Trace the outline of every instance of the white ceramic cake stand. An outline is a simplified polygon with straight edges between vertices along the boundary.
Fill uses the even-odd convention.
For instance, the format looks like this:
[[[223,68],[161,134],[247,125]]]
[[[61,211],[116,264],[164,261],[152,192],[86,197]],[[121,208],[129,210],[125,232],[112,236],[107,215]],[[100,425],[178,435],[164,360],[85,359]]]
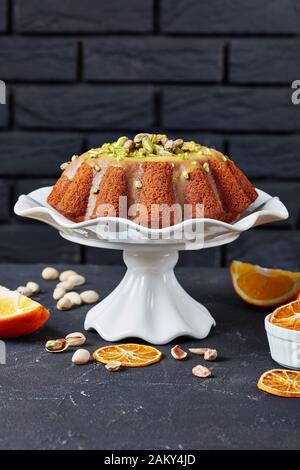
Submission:
[[[283,220],[289,216],[285,207],[279,199],[259,190],[257,200],[247,209],[238,222],[230,224],[211,219],[199,219],[187,220],[175,226],[156,230],[142,227],[126,219],[112,218],[100,218],[79,223],[74,223],[64,217],[47,204],[46,200],[51,188],[47,187],[34,191],[28,195],[21,195],[15,206],[15,213],[21,216],[35,219],[48,224],[57,229],[62,237],[72,242],[95,247],[123,250],[124,261],[128,269],[123,279],[113,292],[89,311],[86,317],[84,326],[86,330],[95,329],[105,340],[116,341],[130,337],[141,338],[153,344],[164,344],[179,336],[186,335],[200,339],[205,338],[216,323],[206,307],[196,301],[181,287],[174,274],[174,268],[178,260],[179,251],[209,248],[229,243],[237,239],[241,233],[255,226],[274,221]]]

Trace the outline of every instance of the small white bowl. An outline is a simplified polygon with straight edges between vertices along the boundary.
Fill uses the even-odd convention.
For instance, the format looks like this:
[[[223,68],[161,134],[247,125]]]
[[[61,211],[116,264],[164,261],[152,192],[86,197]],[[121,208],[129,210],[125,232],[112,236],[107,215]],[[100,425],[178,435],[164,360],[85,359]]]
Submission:
[[[300,370],[300,331],[291,330],[284,328],[278,326],[270,323],[269,319],[271,314],[268,314],[265,319],[265,327],[267,334],[270,350],[271,355],[272,359],[281,365],[288,368]]]

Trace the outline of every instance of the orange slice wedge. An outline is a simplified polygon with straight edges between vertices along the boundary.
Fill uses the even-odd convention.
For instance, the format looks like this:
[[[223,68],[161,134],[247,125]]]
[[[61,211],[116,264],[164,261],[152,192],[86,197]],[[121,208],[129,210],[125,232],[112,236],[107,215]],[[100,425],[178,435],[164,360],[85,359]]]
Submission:
[[[118,345],[113,345],[102,347],[96,350],[93,355],[94,359],[99,362],[106,364],[111,361],[115,360],[120,361],[122,366],[129,367],[140,367],[147,366],[154,363],[159,362],[162,356],[162,353],[154,347],[150,346],[135,344],[122,344]]]
[[[300,372],[291,370],[278,369],[274,369],[266,372],[262,374],[257,384],[258,388],[262,390],[271,394],[283,397],[300,397]]]
[[[12,338],[27,335],[34,332],[42,326],[48,319],[50,315],[49,311],[39,303],[14,291],[10,291],[4,288],[0,288],[0,338]]]
[[[281,305],[295,298],[300,286],[300,273],[276,269],[269,269],[261,267],[257,265],[250,264],[237,261],[232,261],[230,268],[233,286],[237,294],[245,301],[253,305],[265,307]]]
[[[300,331],[300,299],[295,301],[287,304],[277,308],[271,315],[268,320],[273,324],[277,326],[292,330],[296,330]]]

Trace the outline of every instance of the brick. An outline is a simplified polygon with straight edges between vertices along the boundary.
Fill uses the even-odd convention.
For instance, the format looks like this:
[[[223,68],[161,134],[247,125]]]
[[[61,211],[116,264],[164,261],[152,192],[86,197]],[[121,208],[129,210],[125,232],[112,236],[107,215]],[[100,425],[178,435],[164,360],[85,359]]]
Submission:
[[[214,134],[209,134],[182,132],[171,133],[173,132],[167,134],[171,139],[177,138],[181,138],[185,140],[193,140],[207,146],[215,148],[222,151],[224,147],[224,139],[220,135]],[[96,148],[100,146],[106,142],[111,142],[117,140],[120,135],[120,131],[118,134],[117,132],[113,133],[108,132],[106,133],[101,133],[89,134],[87,138],[86,147],[87,149],[92,148]],[[137,133],[139,132],[138,128],[135,132],[125,132],[124,134],[131,138]],[[157,133],[165,132],[161,129],[157,130]]]
[[[1,32],[6,30],[7,24],[7,1],[5,0],[0,0],[0,30]]]
[[[87,33],[120,32],[150,32],[152,29],[153,21],[152,17],[153,5],[152,0],[128,0],[124,1],[114,0],[86,0],[83,5],[81,0],[33,0],[16,0],[15,11],[15,27],[18,32],[27,33]]]
[[[273,33],[284,34],[299,33],[299,12],[296,10],[297,0],[250,0],[211,0],[206,2],[202,1],[188,0],[162,0],[161,5],[161,28],[163,32],[171,33],[186,34],[198,33],[201,34],[254,34],[259,33],[264,34]]]
[[[50,227],[42,226],[35,222],[28,224],[20,224],[2,225],[0,232],[0,255],[1,263],[37,263],[42,262],[46,264],[55,263],[79,263],[80,259],[80,249],[78,245],[66,241],[59,236],[58,232],[54,230]]]
[[[282,268],[300,270],[300,231],[278,230],[271,230],[257,229],[243,234],[236,242],[227,245],[227,266],[232,259],[263,265],[264,267]]]
[[[70,81],[76,79],[77,67],[77,46],[76,41],[61,39],[45,39],[9,37],[0,38],[0,61],[1,79],[6,80],[28,81],[29,80],[51,80]]]
[[[300,208],[299,201],[300,187],[300,183],[294,182],[285,182],[271,181],[259,180],[254,182],[255,186],[273,196],[278,196],[288,209],[289,213],[289,217],[286,221],[282,221],[272,224],[272,226],[283,227],[300,228]]]
[[[166,80],[174,82],[199,80],[217,82],[222,80],[222,53],[223,45],[221,41],[183,38],[141,37],[122,38],[112,38],[91,39],[84,42],[84,78],[88,80],[116,81],[123,80],[149,80],[157,82]]]
[[[0,202],[1,200],[0,209],[0,219],[1,221],[8,220],[10,215],[9,205],[10,203],[10,189],[9,184],[5,181],[1,179],[0,182]]]
[[[163,104],[162,117],[164,127],[171,129],[198,129],[220,131],[234,130],[235,131],[249,130],[283,131],[300,129],[300,122],[299,118],[300,108],[291,104],[291,92],[289,88],[274,88],[228,87],[215,86],[209,87],[185,87],[171,86],[163,89]]]
[[[82,149],[82,139],[80,135],[68,133],[56,133],[14,132],[1,133],[0,142],[0,174],[7,176],[55,176],[60,174],[60,164],[68,159],[75,153],[81,153]]]
[[[292,178],[296,178],[300,179],[300,174],[296,170],[296,162],[299,161],[300,136],[248,136],[232,136],[229,141],[229,154],[250,178],[277,178],[283,180],[288,180]]]
[[[129,129],[138,127],[146,129],[153,124],[153,89],[149,86],[134,87],[126,86],[95,86],[79,85],[71,87],[62,86],[42,87],[19,87],[16,92],[16,122],[18,127],[25,128],[79,129],[95,129],[99,130],[112,128],[117,129],[125,128]]]
[[[232,42],[230,48],[229,71],[229,78],[232,83],[287,83],[289,84],[300,76],[299,52],[300,48],[300,41],[284,39],[277,40],[270,40],[263,38],[264,39],[236,40]]]

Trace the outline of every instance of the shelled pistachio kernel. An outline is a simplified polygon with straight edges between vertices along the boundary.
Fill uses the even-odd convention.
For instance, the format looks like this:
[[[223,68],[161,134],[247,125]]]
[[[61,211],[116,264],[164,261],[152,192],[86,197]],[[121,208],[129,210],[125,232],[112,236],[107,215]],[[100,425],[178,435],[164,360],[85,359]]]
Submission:
[[[180,148],[182,147],[184,142],[183,139],[179,139],[181,138],[177,139],[174,141],[174,147],[176,148]]]
[[[134,147],[134,141],[132,139],[128,139],[124,144],[124,148],[128,149],[129,151],[133,149]]]
[[[65,162],[60,165],[60,169],[63,171],[69,166],[70,162]]]
[[[146,152],[150,153],[154,153],[154,146],[149,137],[148,136],[144,136],[142,140],[142,145]]]
[[[208,162],[206,162],[203,164],[203,168],[206,173],[209,173],[210,170]]]
[[[91,158],[95,158],[98,157],[99,153],[100,152],[96,149],[91,149],[87,152],[88,154]]]
[[[133,140],[134,140],[134,143],[141,143],[143,138],[146,137],[147,137],[151,138],[152,136],[151,134],[145,133],[138,133],[140,134],[136,134]]]
[[[116,142],[116,146],[120,147],[124,146],[125,142],[129,139],[128,138],[127,136],[123,136],[119,138],[118,139]]]
[[[190,179],[189,178],[189,174],[188,171],[184,170],[181,174],[182,178],[186,180]]]
[[[135,180],[134,183],[134,187],[137,189],[141,189],[142,187],[143,186],[141,181],[139,180]]]

